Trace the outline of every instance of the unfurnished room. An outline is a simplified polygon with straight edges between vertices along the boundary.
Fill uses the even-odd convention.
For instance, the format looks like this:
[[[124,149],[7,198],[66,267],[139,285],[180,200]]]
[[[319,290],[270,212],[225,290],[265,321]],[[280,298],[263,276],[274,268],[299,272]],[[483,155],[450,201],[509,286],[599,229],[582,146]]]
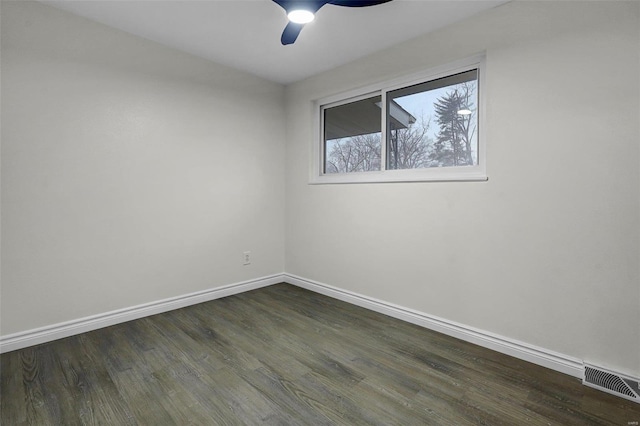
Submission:
[[[277,425],[640,425],[640,1],[399,0],[41,0],[0,0],[0,424],[5,425]]]

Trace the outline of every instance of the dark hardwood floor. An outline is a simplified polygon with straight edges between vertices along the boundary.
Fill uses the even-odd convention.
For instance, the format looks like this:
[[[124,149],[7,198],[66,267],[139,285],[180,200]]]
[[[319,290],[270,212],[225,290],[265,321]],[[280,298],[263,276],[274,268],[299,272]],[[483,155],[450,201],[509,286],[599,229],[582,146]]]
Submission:
[[[336,424],[427,425],[637,425],[640,420],[640,405],[587,387],[574,378],[351,305],[286,284],[272,286],[1,355],[1,425],[65,425],[88,424],[123,425],[212,425],[259,424],[320,425]]]

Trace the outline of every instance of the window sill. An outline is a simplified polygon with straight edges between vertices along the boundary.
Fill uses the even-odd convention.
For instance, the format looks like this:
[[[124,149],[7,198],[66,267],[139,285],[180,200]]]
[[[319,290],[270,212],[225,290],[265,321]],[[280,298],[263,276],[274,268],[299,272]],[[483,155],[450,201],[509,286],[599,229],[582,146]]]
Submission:
[[[422,182],[478,182],[487,181],[488,177],[485,172],[475,167],[467,170],[448,170],[444,168],[411,170],[392,170],[335,174],[328,174],[310,177],[309,184],[313,185],[320,184],[346,184],[369,183],[399,183]]]

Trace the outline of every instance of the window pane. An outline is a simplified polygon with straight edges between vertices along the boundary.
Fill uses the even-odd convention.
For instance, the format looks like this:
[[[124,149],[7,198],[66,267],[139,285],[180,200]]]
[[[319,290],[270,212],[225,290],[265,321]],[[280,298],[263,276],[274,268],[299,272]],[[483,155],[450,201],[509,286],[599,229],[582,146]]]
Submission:
[[[370,98],[334,107],[324,109],[324,173],[344,173],[381,170],[381,96],[376,96]]]
[[[388,92],[387,101],[387,169],[408,169],[438,167],[455,167],[476,165],[478,156],[477,121],[477,70],[472,70],[447,77]]]

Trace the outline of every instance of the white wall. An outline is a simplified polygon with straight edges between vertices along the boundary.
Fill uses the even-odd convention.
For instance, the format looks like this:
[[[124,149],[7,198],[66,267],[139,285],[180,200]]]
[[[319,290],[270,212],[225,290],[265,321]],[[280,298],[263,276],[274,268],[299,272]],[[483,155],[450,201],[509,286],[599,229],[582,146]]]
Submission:
[[[282,87],[35,3],[2,1],[1,89],[2,195],[1,336],[280,272],[291,273],[555,351],[640,377],[640,252],[640,3],[515,2],[286,88],[286,111]],[[487,51],[487,100],[488,182],[308,186],[312,117],[311,100],[466,57],[481,51]],[[253,265],[241,267],[241,252],[252,250]]]
[[[287,87],[286,272],[413,309],[640,377],[640,252],[640,173],[640,2],[516,2]],[[308,185],[312,116],[311,101],[339,92],[450,62],[486,50],[486,127],[489,181],[480,183],[411,183],[340,185]]]
[[[284,95],[282,86],[187,55],[37,3],[2,1],[2,270],[1,335],[9,334],[282,272],[284,263]],[[242,251],[252,251],[252,265],[242,267]]]

